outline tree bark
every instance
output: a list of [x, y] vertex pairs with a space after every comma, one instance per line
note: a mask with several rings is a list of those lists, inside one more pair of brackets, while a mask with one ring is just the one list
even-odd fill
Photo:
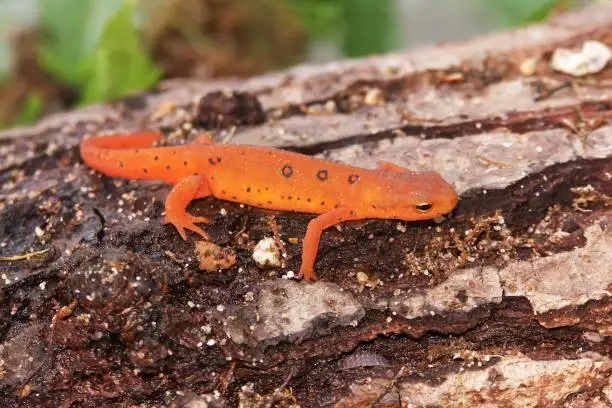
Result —
[[[0, 133], [0, 303], [0, 406], [244, 406], [346, 407], [351, 406], [538, 406], [603, 407], [612, 405], [612, 210], [612, 67], [579, 79], [550, 69], [551, 54], [559, 47], [578, 48], [589, 39], [612, 46], [612, 5], [607, 1], [532, 27], [489, 35], [464, 42], [362, 59], [299, 67], [251, 79], [208, 82], [167, 81], [154, 92], [43, 119], [38, 125]], [[171, 143], [192, 139], [198, 131], [207, 130], [219, 141], [278, 147], [367, 167], [382, 159], [416, 170], [433, 169], [455, 185], [462, 199], [451, 217], [439, 223], [374, 220], [347, 223], [324, 232], [315, 268], [321, 280], [312, 284], [289, 279], [299, 267], [302, 237], [311, 216], [250, 208], [214, 199], [194, 201], [190, 211], [212, 219], [206, 227], [214, 245], [199, 243], [194, 235], [185, 243], [171, 226], [162, 224], [163, 201], [170, 187], [160, 183], [114, 180], [90, 170], [79, 159], [78, 144], [85, 135], [105, 131], [126, 131], [144, 128], [163, 129]], [[278, 248], [280, 267], [260, 268], [252, 258], [257, 243], [268, 236]]]

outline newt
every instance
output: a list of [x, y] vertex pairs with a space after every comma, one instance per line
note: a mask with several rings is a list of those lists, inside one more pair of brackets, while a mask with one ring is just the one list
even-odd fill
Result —
[[414, 172], [388, 162], [380, 162], [376, 169], [361, 168], [278, 149], [245, 145], [217, 144], [205, 136], [199, 136], [193, 144], [161, 147], [154, 147], [164, 136], [155, 130], [86, 138], [80, 145], [80, 154], [87, 165], [107, 176], [143, 180], [158, 180], [174, 185], [165, 202], [165, 224], [173, 224], [183, 240], [187, 239], [187, 229], [207, 240], [211, 240], [204, 230], [196, 224], [209, 222], [207, 218], [192, 215], [185, 210], [192, 200], [212, 196], [220, 199], [272, 210], [301, 212], [319, 215], [309, 222], [303, 242], [302, 259], [299, 276], [312, 281], [317, 279], [314, 267], [321, 235], [326, 228], [345, 221], [365, 219], [396, 219], [410, 221], [432, 219], [451, 212], [458, 202], [458, 197], [453, 187], [436, 172]]

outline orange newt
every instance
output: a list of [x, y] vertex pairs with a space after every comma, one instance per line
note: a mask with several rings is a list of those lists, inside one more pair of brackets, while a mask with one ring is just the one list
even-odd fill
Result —
[[153, 130], [131, 133], [89, 138], [82, 142], [80, 148], [81, 156], [87, 165], [109, 176], [133, 179], [160, 180], [174, 185], [165, 202], [165, 223], [173, 224], [182, 238], [187, 239], [186, 230], [191, 230], [207, 240], [208, 236], [196, 223], [208, 223], [208, 218], [193, 216], [186, 211], [187, 205], [194, 199], [212, 196], [220, 199], [268, 209], [320, 214], [309, 222], [304, 240], [300, 276], [307, 280], [318, 279], [313, 269], [321, 234], [326, 228], [344, 221], [371, 218], [413, 221], [434, 218], [450, 212], [457, 204], [458, 198], [454, 189], [435, 172], [413, 172], [388, 162], [381, 162], [375, 170], [360, 168], [281, 150], [255, 146], [215, 144], [209, 137], [201, 136], [193, 144], [163, 147], [151, 147], [162, 138], [162, 134]]

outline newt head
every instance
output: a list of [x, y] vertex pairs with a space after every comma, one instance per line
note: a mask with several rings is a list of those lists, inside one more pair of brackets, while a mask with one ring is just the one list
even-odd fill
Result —
[[380, 175], [377, 191], [369, 198], [371, 216], [378, 218], [382, 217], [400, 219], [410, 221], [432, 219], [451, 212], [458, 203], [458, 196], [453, 186], [447, 182], [437, 172], [417, 172], [395, 173], [385, 172]]

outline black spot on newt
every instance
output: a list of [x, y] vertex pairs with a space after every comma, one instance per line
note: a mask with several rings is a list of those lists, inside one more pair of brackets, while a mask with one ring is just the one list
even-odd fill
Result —
[[247, 193], [250, 193], [251, 192], [251, 188], [249, 187], [247, 187], [246, 190]]
[[284, 177], [289, 178], [293, 175], [293, 169], [289, 164], [285, 165], [281, 168], [281, 173]]
[[159, 160], [159, 156], [154, 156], [154, 160], [157, 161]]
[[324, 181], [328, 179], [328, 171], [326, 170], [320, 170], [316, 173], [316, 176], [320, 181]]
[[355, 184], [360, 178], [360, 176], [356, 174], [350, 174], [348, 178], [348, 182], [351, 184]]
[[208, 161], [211, 165], [215, 165], [221, 163], [222, 159], [223, 158], [216, 156], [218, 157], [210, 157], [208, 160]]

